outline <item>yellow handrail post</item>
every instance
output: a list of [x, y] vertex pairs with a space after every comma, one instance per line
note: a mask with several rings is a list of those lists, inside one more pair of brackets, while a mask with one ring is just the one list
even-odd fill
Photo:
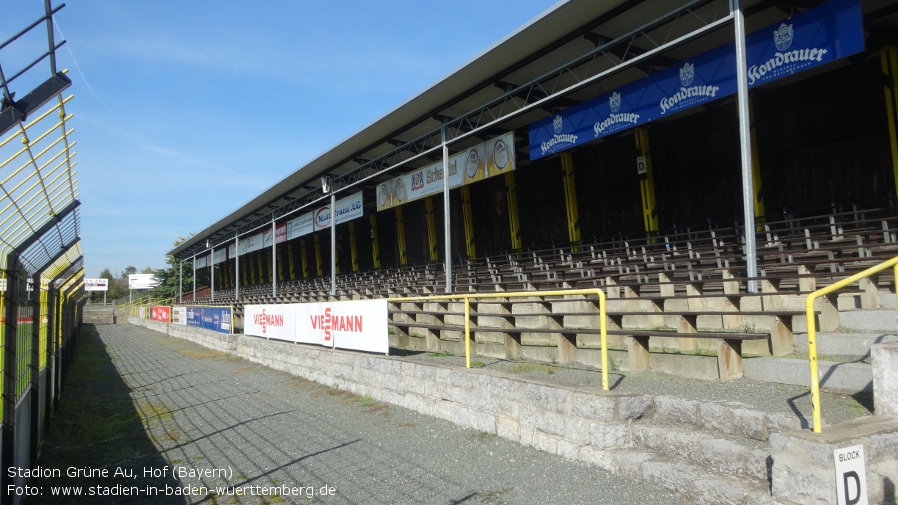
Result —
[[814, 302], [820, 297], [836, 291], [841, 288], [886, 269], [890, 267], [894, 268], [896, 279], [898, 279], [898, 256], [869, 268], [826, 287], [809, 294], [806, 300], [806, 313], [808, 333], [808, 347], [811, 389], [813, 433], [821, 433], [822, 429], [819, 383], [816, 340], [816, 323], [814, 315]]
[[470, 361], [470, 299], [467, 295], [464, 298], [465, 330], [465, 346], [466, 364], [466, 368], [471, 368]]
[[432, 300], [464, 300], [464, 328], [466, 368], [470, 368], [471, 341], [470, 334], [470, 298], [498, 298], [559, 296], [597, 294], [599, 301], [599, 322], [601, 349], [601, 360], [602, 390], [609, 391], [608, 368], [607, 329], [606, 312], [606, 297], [602, 289], [572, 289], [570, 290], [542, 291], [508, 292], [458, 295], [444, 295], [413, 297], [407, 297], [387, 298], [389, 302]]
[[605, 392], [609, 390], [608, 371], [607, 327], [606, 316], [606, 300], [603, 290], [597, 289], [594, 291], [597, 293], [599, 300], [600, 322], [600, 336], [601, 358], [602, 388]]

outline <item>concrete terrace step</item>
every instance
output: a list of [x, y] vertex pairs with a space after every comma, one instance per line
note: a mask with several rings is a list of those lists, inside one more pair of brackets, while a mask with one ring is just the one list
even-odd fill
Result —
[[[794, 358], [784, 358], [756, 357], [743, 360], [743, 373], [745, 378], [761, 381], [804, 386], [809, 386], [810, 380], [810, 371], [807, 359]], [[872, 392], [872, 368], [870, 364], [859, 362], [838, 362], [818, 360], [818, 373], [821, 389], [849, 394], [863, 393], [868, 394]]]
[[859, 309], [855, 310], [839, 310], [839, 322], [841, 329], [847, 332], [857, 331], [862, 332], [882, 332], [894, 334], [898, 328], [898, 312], [894, 309]]
[[677, 457], [639, 448], [627, 448], [609, 452], [607, 464], [612, 472], [644, 481], [676, 493], [684, 499], [702, 504], [717, 505], [723, 503], [740, 505], [771, 504], [781, 503], [771, 497], [769, 485], [765, 482], [743, 476], [738, 477], [721, 474]]
[[736, 477], [747, 477], [769, 484], [769, 474], [773, 460], [769, 443], [736, 436], [722, 437], [706, 431], [672, 423], [657, 424], [650, 420], [631, 424], [631, 440], [637, 447], [651, 450], [655, 452], [684, 459], [692, 464], [707, 468], [716, 472]]
[[[879, 343], [898, 342], [898, 337], [895, 333], [873, 332], [816, 332], [818, 355], [869, 357], [871, 345]], [[794, 337], [795, 352], [806, 354], [808, 350], [808, 337], [806, 333], [796, 333]]]

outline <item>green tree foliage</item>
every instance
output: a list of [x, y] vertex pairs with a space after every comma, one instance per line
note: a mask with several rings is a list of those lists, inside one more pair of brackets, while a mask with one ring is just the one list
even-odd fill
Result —
[[[185, 294], [192, 290], [194, 281], [192, 267], [185, 263], [182, 269], [181, 263], [176, 258], [169, 256], [166, 260], [167, 267], [162, 269], [153, 270], [147, 273], [153, 273], [160, 284], [151, 292], [154, 299], [161, 300], [169, 300], [178, 297], [181, 293]], [[192, 233], [189, 237], [181, 237], [172, 244], [176, 247], [196, 234]]]

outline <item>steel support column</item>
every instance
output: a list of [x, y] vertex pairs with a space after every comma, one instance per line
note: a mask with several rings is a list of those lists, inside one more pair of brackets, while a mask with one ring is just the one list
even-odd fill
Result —
[[749, 279], [746, 286], [748, 291], [754, 293], [758, 292], [757, 271], [757, 263], [754, 208], [755, 197], [753, 188], [751, 138], [748, 99], [747, 62], [745, 38], [745, 23], [739, 0], [732, 0], [731, 8], [733, 12], [735, 32], [737, 76], [737, 98], [742, 176], [744, 220], [746, 267], [746, 275]]
[[330, 212], [331, 252], [330, 256], [331, 262], [331, 295], [336, 297], [336, 276], [338, 272], [336, 238], [336, 221], [335, 198], [335, 191], [331, 187], [330, 198]]
[[235, 299], [239, 302], [240, 274], [240, 265], [239, 242], [239, 237], [235, 237], [235, 255], [234, 259], [235, 267], [234, 277], [235, 289]]
[[445, 268], [445, 293], [452, 293], [451, 229], [450, 208], [449, 167], [449, 153], [447, 131], [447, 126], [444, 124], [441, 129], [443, 177], [443, 188], [444, 242], [445, 251], [444, 256]]
[[270, 275], [272, 287], [272, 297], [277, 298], [277, 255], [276, 232], [276, 222], [272, 219], [271, 226], [271, 237], [272, 245], [271, 243], [270, 271]]

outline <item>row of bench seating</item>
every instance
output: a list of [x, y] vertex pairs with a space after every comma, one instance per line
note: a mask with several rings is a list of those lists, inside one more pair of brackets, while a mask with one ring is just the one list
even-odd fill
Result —
[[[758, 277], [747, 278], [743, 230], [738, 224], [720, 223], [647, 236], [621, 237], [563, 248], [549, 247], [491, 255], [471, 261], [457, 262], [453, 267], [452, 285], [457, 293], [530, 291], [537, 293], [555, 289], [600, 288], [608, 295], [608, 333], [611, 346], [627, 351], [630, 370], [649, 367], [649, 348], [676, 352], [717, 354], [720, 378], [740, 376], [742, 353], [782, 355], [791, 351], [793, 332], [805, 330], [803, 302], [808, 293], [898, 254], [896, 217], [891, 208], [870, 208], [758, 223], [757, 244]], [[550, 358], [559, 361], [594, 361], [586, 357], [597, 345], [598, 327], [595, 302], [588, 298], [554, 300], [545, 298], [476, 303], [472, 313], [472, 332], [478, 353], [513, 358], [525, 355], [528, 349], [553, 349]], [[396, 345], [435, 350], [459, 345], [465, 319], [458, 302], [421, 301], [391, 304], [390, 321]], [[446, 281], [443, 264], [424, 264], [338, 275], [336, 281], [338, 299], [384, 298], [441, 294]], [[325, 301], [331, 299], [331, 277], [277, 282], [277, 294], [273, 294], [271, 285], [241, 288], [239, 302], [232, 291], [216, 293], [216, 303], [245, 304]], [[865, 305], [875, 305], [880, 289], [895, 289], [891, 271], [859, 286], [856, 292]], [[835, 298], [821, 300], [816, 316], [820, 330], [834, 329], [839, 325]], [[758, 284], [759, 292], [749, 290], [750, 280]]]

